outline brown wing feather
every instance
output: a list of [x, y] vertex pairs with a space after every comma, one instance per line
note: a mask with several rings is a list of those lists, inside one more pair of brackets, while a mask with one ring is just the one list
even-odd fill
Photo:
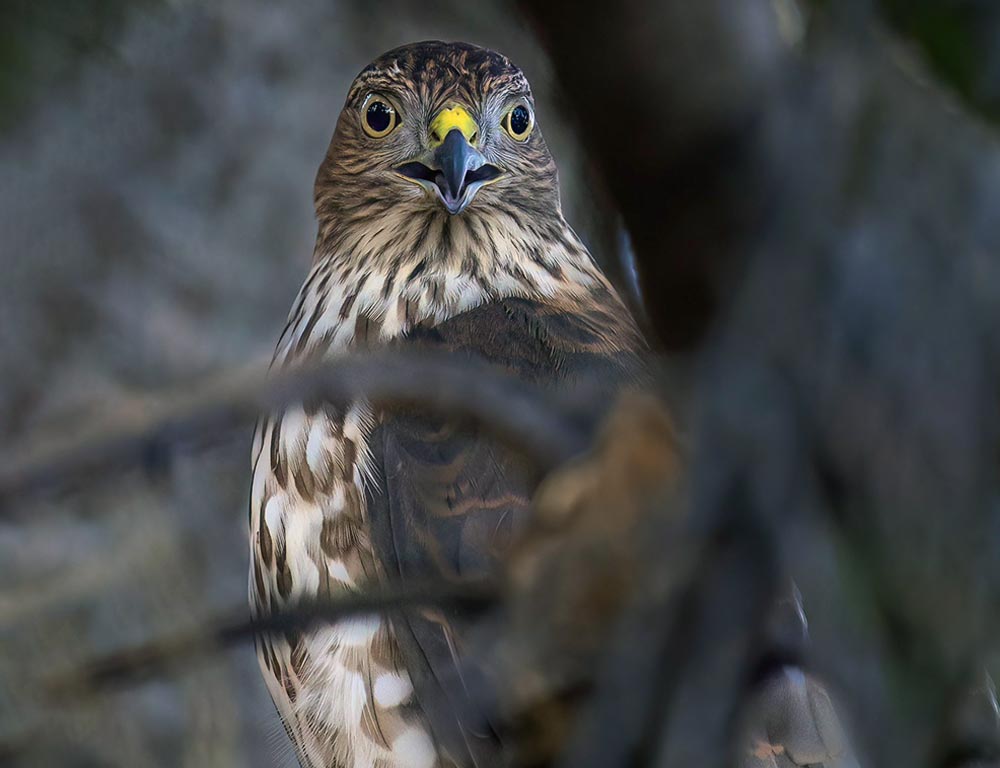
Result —
[[[404, 580], [477, 578], [494, 571], [527, 514], [531, 496], [540, 479], [522, 455], [465, 426], [415, 410], [386, 417], [370, 439], [375, 462], [382, 470], [369, 501], [373, 546], [387, 573]], [[640, 337], [618, 299], [602, 289], [587, 302], [566, 306], [512, 298], [486, 304], [433, 327], [416, 327], [403, 344], [448, 350], [490, 362], [525, 379], [556, 389], [597, 381], [609, 394], [627, 384], [634, 384], [642, 374]], [[458, 612], [430, 611], [394, 619], [397, 638], [422, 706], [443, 749], [461, 765], [491, 766], [503, 764], [502, 732], [489, 713], [476, 706], [474, 691], [485, 684], [474, 667], [463, 663], [463, 646], [473, 619]], [[612, 397], [594, 398], [595, 424]]]

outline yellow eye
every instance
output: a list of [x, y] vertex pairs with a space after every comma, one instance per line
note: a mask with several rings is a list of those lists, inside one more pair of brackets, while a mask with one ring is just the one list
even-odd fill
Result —
[[367, 101], [362, 117], [362, 127], [367, 134], [374, 138], [381, 138], [386, 136], [394, 130], [399, 123], [397, 112], [387, 100], [376, 96]]
[[528, 107], [524, 105], [517, 105], [506, 114], [502, 121], [502, 125], [509, 135], [517, 141], [523, 142], [527, 139], [533, 127], [533, 115]]

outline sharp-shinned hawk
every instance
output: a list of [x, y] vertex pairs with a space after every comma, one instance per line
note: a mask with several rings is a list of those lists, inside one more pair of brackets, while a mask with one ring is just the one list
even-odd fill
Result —
[[[625, 306], [562, 214], [555, 165], [537, 124], [527, 78], [505, 56], [470, 45], [427, 42], [400, 47], [376, 59], [354, 80], [314, 186], [318, 233], [312, 265], [277, 345], [273, 366], [281, 368], [355, 349], [392, 345], [433, 348], [498, 366], [534, 384], [558, 388], [585, 379], [602, 381], [607, 397], [641, 377], [645, 344]], [[523, 521], [541, 478], [518, 452], [465, 424], [413, 410], [383, 414], [362, 400], [343, 407], [309, 401], [260, 422], [252, 451], [250, 598], [255, 615], [392, 581], [471, 578], [492, 572]], [[303, 632], [273, 633], [258, 638], [258, 656], [272, 697], [305, 768], [418, 768], [505, 765], [504, 730], [479, 710], [462, 674], [464, 617], [454, 612], [425, 610], [400, 616], [356, 619]], [[745, 765], [784, 765], [817, 750], [767, 741], [775, 728], [766, 720]], [[783, 694], [778, 698], [795, 710], [807, 698]]]

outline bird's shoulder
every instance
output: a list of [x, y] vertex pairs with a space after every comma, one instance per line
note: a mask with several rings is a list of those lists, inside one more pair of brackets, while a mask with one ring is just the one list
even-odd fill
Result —
[[544, 297], [510, 297], [488, 300], [473, 308], [442, 321], [430, 320], [415, 325], [398, 343], [410, 347], [428, 347], [480, 358], [534, 383], [549, 384], [584, 375], [599, 378], [603, 367], [609, 375], [638, 371], [646, 345], [631, 314], [611, 288], [597, 284], [583, 291]]

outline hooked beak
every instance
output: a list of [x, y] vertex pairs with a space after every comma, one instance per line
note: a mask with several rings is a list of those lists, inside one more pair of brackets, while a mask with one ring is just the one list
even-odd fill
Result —
[[416, 183], [439, 198], [451, 215], [459, 214], [469, 205], [479, 189], [503, 175], [501, 169], [486, 162], [484, 156], [472, 145], [478, 135], [478, 127], [463, 108], [457, 107], [444, 111], [431, 125], [433, 140], [439, 142], [436, 147], [423, 156], [395, 168], [397, 174]]

